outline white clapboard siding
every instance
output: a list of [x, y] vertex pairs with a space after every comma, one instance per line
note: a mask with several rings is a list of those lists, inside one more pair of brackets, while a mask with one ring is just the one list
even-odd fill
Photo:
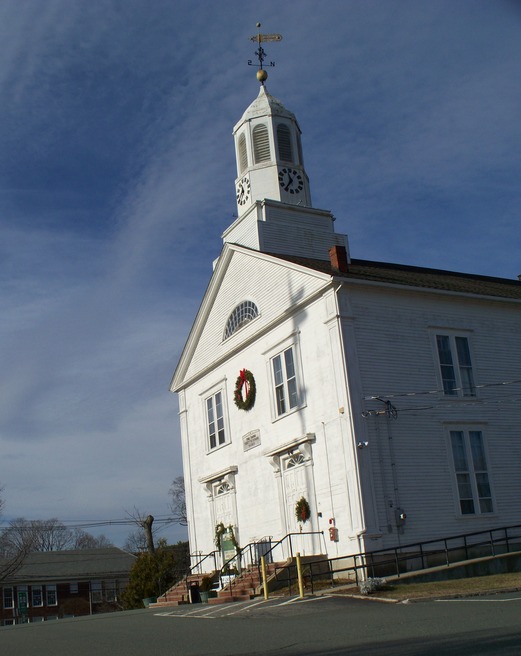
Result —
[[[291, 312], [292, 308], [325, 284], [323, 276], [311, 275], [303, 270], [298, 271], [289, 269], [280, 262], [235, 251], [205, 321], [205, 327], [200, 337], [186, 374], [186, 378], [190, 378], [224, 356], [230, 351], [237, 348], [240, 344], [260, 331], [280, 316]], [[259, 317], [224, 341], [223, 334], [228, 318], [236, 306], [244, 300], [251, 300], [256, 304], [259, 311]]]
[[[448, 431], [459, 426], [482, 430], [487, 443], [489, 471], [497, 513], [486, 518], [487, 523], [499, 526], [521, 522], [521, 481], [517, 471], [521, 456], [518, 436], [521, 429], [521, 414], [517, 403], [496, 404], [499, 395], [521, 392], [521, 386], [478, 389], [476, 400], [488, 403], [473, 404], [467, 399], [448, 399], [441, 394], [389, 398], [398, 410], [398, 420], [369, 417], [370, 441], [378, 447], [371, 449], [382, 527], [389, 513], [386, 502], [393, 497], [393, 486], [397, 484], [399, 502], [407, 514], [405, 533], [407, 541], [480, 530], [484, 516], [460, 516], [453, 477]], [[516, 303], [425, 292], [354, 287], [349, 295], [353, 312], [362, 386], [364, 397], [380, 395], [384, 398], [407, 392], [425, 392], [439, 389], [438, 365], [433, 336], [444, 331], [458, 331], [469, 337], [475, 381], [477, 385], [519, 379], [521, 370], [520, 306]], [[384, 408], [382, 403], [366, 402], [367, 409]], [[387, 537], [390, 543], [396, 538], [394, 532]], [[390, 440], [395, 462], [390, 458]]]

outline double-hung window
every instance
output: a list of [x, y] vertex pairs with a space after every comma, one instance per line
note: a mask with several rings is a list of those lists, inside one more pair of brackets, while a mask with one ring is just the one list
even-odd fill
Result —
[[91, 598], [92, 603], [102, 603], [103, 599], [102, 586], [102, 582], [99, 580], [94, 580], [90, 582]]
[[483, 436], [482, 431], [478, 430], [450, 430], [450, 437], [454, 468], [459, 499], [460, 511], [462, 515], [493, 513], [493, 503]]
[[4, 587], [3, 590], [3, 608], [6, 609], [10, 609], [14, 607], [13, 587]]
[[47, 606], [56, 606], [58, 602], [57, 601], [57, 589], [56, 585], [46, 585], [46, 602]]
[[43, 606], [43, 595], [42, 586], [32, 586], [31, 592], [32, 594], [32, 606], [35, 607], [39, 607]]
[[448, 334], [436, 334], [436, 344], [439, 362], [443, 393], [447, 396], [475, 396], [475, 386], [468, 338], [464, 336]]
[[295, 351], [292, 345], [271, 359], [275, 396], [276, 415], [281, 416], [286, 414], [299, 405], [299, 397], [297, 375]]
[[209, 448], [213, 449], [226, 443], [226, 440], [224, 414], [223, 399], [222, 391], [219, 391], [206, 399], [206, 406], [208, 433], [208, 440]]

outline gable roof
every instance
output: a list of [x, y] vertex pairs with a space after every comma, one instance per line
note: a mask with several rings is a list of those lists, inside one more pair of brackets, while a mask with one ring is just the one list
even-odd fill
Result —
[[430, 289], [492, 297], [521, 300], [521, 281], [421, 267], [357, 259], [353, 259], [349, 262], [348, 271], [344, 273], [332, 267], [329, 261], [305, 258], [288, 255], [273, 254], [273, 256], [286, 261], [301, 265], [328, 275], [354, 281], [360, 281], [389, 284], [411, 287]]
[[62, 581], [71, 581], [91, 579], [106, 579], [128, 577], [131, 568], [135, 561], [135, 556], [115, 547], [108, 548], [40, 552], [30, 553], [23, 562], [22, 566], [3, 583], [24, 582], [36, 581], [40, 582], [49, 581], [55, 582]]
[[[216, 265], [174, 373], [170, 387], [171, 391], [178, 391], [194, 376], [194, 372], [188, 372], [191, 367], [197, 369], [197, 376], [201, 376], [201, 370], [197, 368], [197, 362], [192, 366], [197, 357], [196, 352], [203, 336], [218, 332], [220, 340], [224, 330], [225, 324], [232, 307], [217, 321], [210, 319], [216, 300], [227, 286], [226, 277], [229, 271], [233, 266], [233, 258], [247, 257], [252, 258], [259, 264], [294, 271], [303, 278], [313, 282], [310, 286], [314, 291], [329, 284], [331, 277], [318, 270], [308, 266], [303, 266], [297, 262], [291, 262], [258, 250], [226, 242]], [[233, 349], [239, 350], [243, 348], [245, 343], [243, 335], [243, 341], [236, 343], [234, 347], [230, 345], [232, 340], [227, 343], [219, 356], [218, 349], [213, 351], [212, 361], [205, 364], [209, 367], [214, 367], [220, 359], [230, 356]], [[233, 276], [229, 279], [235, 289], [238, 284], [251, 288], [254, 282], [250, 273], [250, 277], [242, 275], [240, 284]], [[258, 281], [265, 281], [265, 275], [254, 279]], [[243, 300], [242, 293], [238, 293], [237, 300]], [[299, 304], [295, 302], [291, 307], [295, 307]], [[301, 298], [298, 302], [305, 302]]]

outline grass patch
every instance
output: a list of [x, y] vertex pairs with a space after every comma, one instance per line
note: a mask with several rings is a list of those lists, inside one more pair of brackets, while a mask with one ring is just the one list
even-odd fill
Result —
[[466, 596], [486, 594], [521, 588], [521, 573], [502, 574], [443, 581], [436, 581], [421, 583], [401, 583], [397, 581], [388, 582], [384, 587], [373, 595], [375, 596], [400, 600], [420, 598], [432, 598], [448, 596]]

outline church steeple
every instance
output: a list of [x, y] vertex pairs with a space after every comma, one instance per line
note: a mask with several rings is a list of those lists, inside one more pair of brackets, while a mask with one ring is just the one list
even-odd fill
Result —
[[285, 108], [279, 100], [273, 97], [262, 83], [257, 97], [248, 108], [234, 129], [237, 169], [236, 189], [237, 207], [239, 216], [249, 209], [252, 204], [259, 200], [268, 199], [306, 207], [311, 207], [311, 197], [308, 178], [304, 166], [301, 143], [301, 132], [294, 114]]
[[[329, 261], [329, 248], [342, 245], [349, 260], [347, 236], [334, 233], [334, 218], [330, 211], [312, 208], [309, 182], [304, 166], [301, 142], [301, 132], [294, 114], [285, 108], [282, 103], [270, 94], [264, 85], [268, 75], [262, 66], [266, 55], [261, 43], [265, 41], [278, 41], [283, 38], [278, 34], [265, 35], [259, 34], [251, 40], [258, 41], [257, 57], [260, 63], [257, 78], [261, 85], [257, 98], [251, 103], [233, 130], [237, 163], [236, 196], [238, 215], [235, 221], [223, 233], [223, 242], [240, 245], [266, 253], [292, 255]], [[266, 66], [274, 66], [273, 61]]]

